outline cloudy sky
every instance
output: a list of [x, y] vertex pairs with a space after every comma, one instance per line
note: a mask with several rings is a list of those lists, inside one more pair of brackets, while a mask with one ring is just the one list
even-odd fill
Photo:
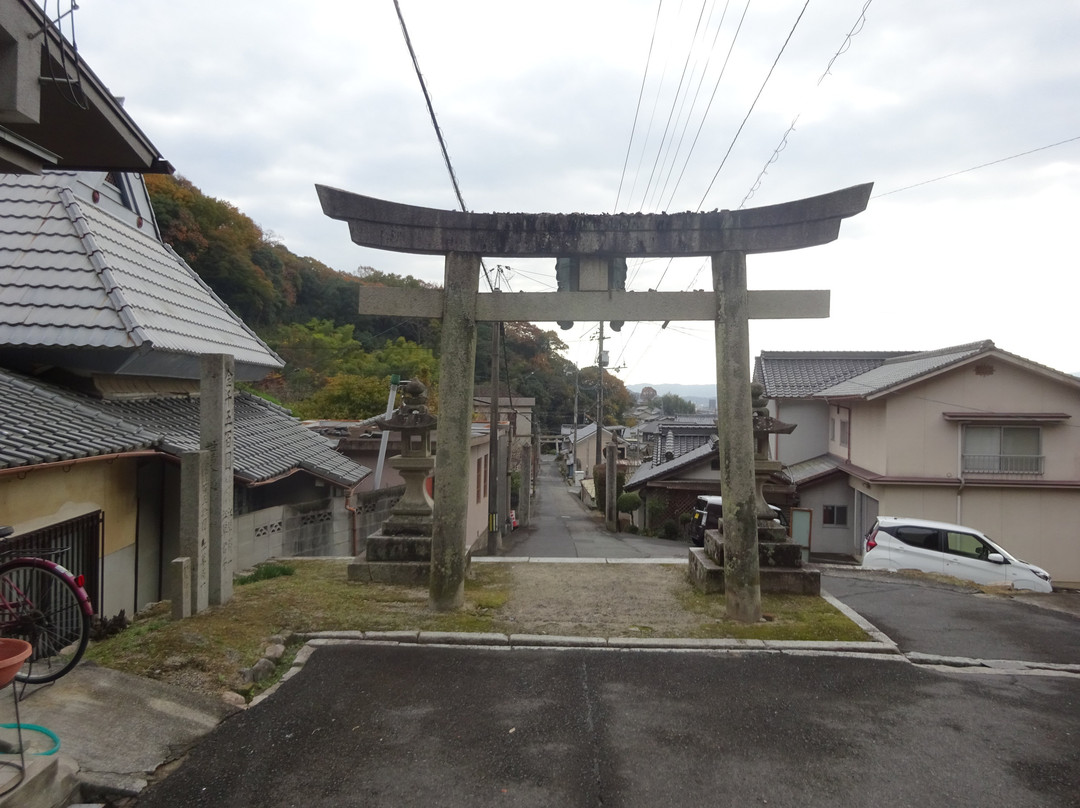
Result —
[[[749, 257], [750, 289], [831, 289], [832, 313], [828, 320], [753, 321], [750, 350], [924, 350], [981, 340], [1062, 371], [1080, 371], [1075, 339], [1080, 277], [1074, 235], [1080, 227], [1080, 4], [1061, 0], [703, 0], [551, 0], [547, 2], [400, 0], [401, 9], [469, 211], [589, 212], [706, 210], [775, 204], [872, 181], [876, 188], [866, 212], [844, 222], [838, 242], [801, 251]], [[346, 225], [322, 216], [313, 185], [319, 183], [389, 200], [446, 209], [458, 206], [392, 0], [239, 1], [83, 0], [73, 18], [79, 51], [175, 168], [208, 194], [233, 203], [291, 249], [347, 272], [365, 266], [441, 283], [442, 259], [367, 250], [350, 243]], [[707, 383], [715, 369], [711, 325], [642, 323], [607, 337], [612, 364], [626, 383]], [[632, 261], [630, 289], [708, 289], [711, 274], [703, 262]], [[512, 291], [554, 289], [551, 262], [487, 260], [508, 265], [499, 286]], [[561, 333], [578, 365], [594, 363], [596, 324], [580, 323]]]

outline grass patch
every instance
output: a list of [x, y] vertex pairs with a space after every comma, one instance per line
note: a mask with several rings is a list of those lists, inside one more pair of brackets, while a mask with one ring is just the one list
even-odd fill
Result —
[[237, 576], [234, 580], [234, 585], [241, 586], [260, 581], [267, 580], [283, 576], [288, 576], [293, 575], [296, 568], [288, 564], [272, 562], [257, 565], [252, 573], [245, 575]]
[[[230, 602], [182, 621], [172, 621], [170, 603], [159, 603], [137, 615], [128, 629], [108, 639], [90, 644], [85, 658], [118, 670], [208, 692], [218, 692], [225, 689], [244, 690], [239, 671], [256, 663], [271, 635], [290, 637], [297, 634], [325, 630], [415, 630], [484, 632], [493, 630], [493, 618], [508, 598], [508, 575], [493, 565], [473, 567], [466, 582], [466, 605], [460, 612], [440, 613], [429, 611], [427, 588], [355, 583], [346, 580], [346, 562], [325, 560], [289, 562], [294, 573], [259, 579], [236, 589]], [[292, 653], [283, 658], [282, 668], [290, 662], [300, 644], [287, 644]]]
[[700, 616], [702, 620], [688, 635], [697, 638], [727, 638], [796, 641], [865, 641], [869, 639], [865, 632], [821, 597], [803, 595], [761, 594], [762, 610], [765, 622], [748, 625], [727, 618], [724, 594], [703, 594], [689, 585], [678, 592], [678, 598], [686, 610]]

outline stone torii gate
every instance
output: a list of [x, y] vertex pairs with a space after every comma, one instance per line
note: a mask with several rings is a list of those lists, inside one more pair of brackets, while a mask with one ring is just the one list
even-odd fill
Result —
[[[865, 210], [873, 184], [863, 184], [812, 198], [754, 209], [668, 214], [626, 214], [474, 213], [424, 208], [376, 199], [324, 186], [316, 186], [325, 215], [348, 222], [352, 240], [362, 246], [401, 252], [445, 255], [444, 289], [364, 288], [360, 303], [360, 314], [441, 319], [440, 397], [429, 603], [436, 610], [454, 610], [463, 604], [467, 545], [466, 524], [476, 331], [478, 321], [713, 321], [715, 325], [720, 473], [725, 502], [725, 587], [728, 616], [748, 623], [761, 618], [757, 540], [748, 319], [821, 318], [829, 315], [829, 291], [747, 291], [746, 255], [789, 250], [829, 243], [838, 237], [841, 220]], [[609, 270], [612, 259], [635, 257], [695, 257], [711, 257], [714, 292], [632, 292], [610, 288]], [[482, 257], [578, 258], [576, 290], [549, 293], [478, 293]]]

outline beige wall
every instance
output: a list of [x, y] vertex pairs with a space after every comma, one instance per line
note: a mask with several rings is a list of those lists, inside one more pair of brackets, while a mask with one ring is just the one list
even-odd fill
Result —
[[4, 522], [14, 527], [17, 533], [24, 533], [97, 511], [104, 511], [104, 548], [101, 614], [111, 617], [122, 609], [133, 610], [135, 581], [134, 568], [136, 533], [137, 459], [118, 459], [110, 461], [79, 462], [66, 466], [29, 471], [22, 479], [16, 474], [0, 475], [0, 509]]
[[105, 513], [105, 556], [134, 544], [136, 535], [136, 481], [137, 459], [119, 459], [109, 461], [74, 463], [66, 468], [60, 467], [31, 471], [23, 478], [11, 473], [0, 477], [0, 513], [5, 524], [12, 525], [19, 534], [99, 510]]
[[[1080, 429], [1071, 428], [1072, 422], [1080, 419], [1080, 391], [1066, 383], [996, 360], [988, 360], [910, 387], [887, 398], [887, 411], [882, 416], [878, 402], [862, 402], [855, 405], [853, 414], [855, 439], [852, 455], [852, 463], [892, 476], [919, 477], [955, 477], [959, 476], [960, 421], [946, 421], [942, 412], [1065, 412], [1074, 415], [1065, 424], [1043, 424], [1043, 451], [1046, 463], [1042, 480], [1080, 480]], [[873, 446], [874, 432], [885, 433], [887, 442], [882, 446]], [[993, 373], [982, 375], [975, 372], [975, 367], [993, 366]], [[864, 451], [863, 442], [870, 444]]]
[[[486, 551], [487, 542], [488, 498], [484, 488], [488, 485], [487, 476], [484, 472], [484, 457], [490, 465], [496, 459], [489, 456], [489, 436], [484, 435], [473, 438], [470, 447], [470, 475], [466, 533], [470, 550]], [[479, 480], [477, 474], [478, 460], [481, 471]]]

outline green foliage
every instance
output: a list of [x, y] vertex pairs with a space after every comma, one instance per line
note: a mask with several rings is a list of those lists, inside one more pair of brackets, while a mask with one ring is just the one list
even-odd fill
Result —
[[661, 410], [664, 415], [669, 416], [684, 414], [692, 414], [696, 412], [696, 405], [693, 403], [673, 393], [667, 393], [652, 400], [649, 405], [651, 408]]
[[674, 519], [666, 519], [662, 525], [660, 534], [663, 538], [671, 540], [678, 539], [680, 535], [679, 527], [677, 523]]
[[[286, 367], [253, 385], [254, 391], [309, 418], [365, 418], [385, 411], [387, 376], [419, 377], [429, 388], [429, 406], [436, 410], [440, 321], [358, 315], [358, 302], [368, 289], [379, 287], [423, 289], [435, 286], [410, 276], [401, 277], [365, 266], [352, 273], [338, 271], [314, 259], [294, 254], [228, 202], [208, 197], [186, 178], [166, 175], [146, 175], [145, 179], [162, 236], [223, 301], [286, 361]], [[542, 331], [531, 323], [506, 323], [497, 386], [500, 394], [535, 398], [533, 429], [538, 433], [555, 433], [573, 418], [575, 366], [558, 353], [568, 348], [556, 331]], [[625, 423], [632, 401], [620, 379], [604, 373], [604, 424]], [[596, 414], [597, 368], [583, 368], [580, 373], [579, 412]], [[476, 380], [490, 383], [490, 325], [479, 325]]]
[[649, 493], [646, 503], [646, 509], [647, 527], [651, 530], [655, 530], [667, 512], [668, 505], [666, 496], [660, 492]]
[[630, 514], [631, 518], [631, 524], [634, 525], [634, 513], [642, 506], [642, 500], [639, 494], [635, 492], [623, 492], [618, 497], [616, 501], [617, 512]]

